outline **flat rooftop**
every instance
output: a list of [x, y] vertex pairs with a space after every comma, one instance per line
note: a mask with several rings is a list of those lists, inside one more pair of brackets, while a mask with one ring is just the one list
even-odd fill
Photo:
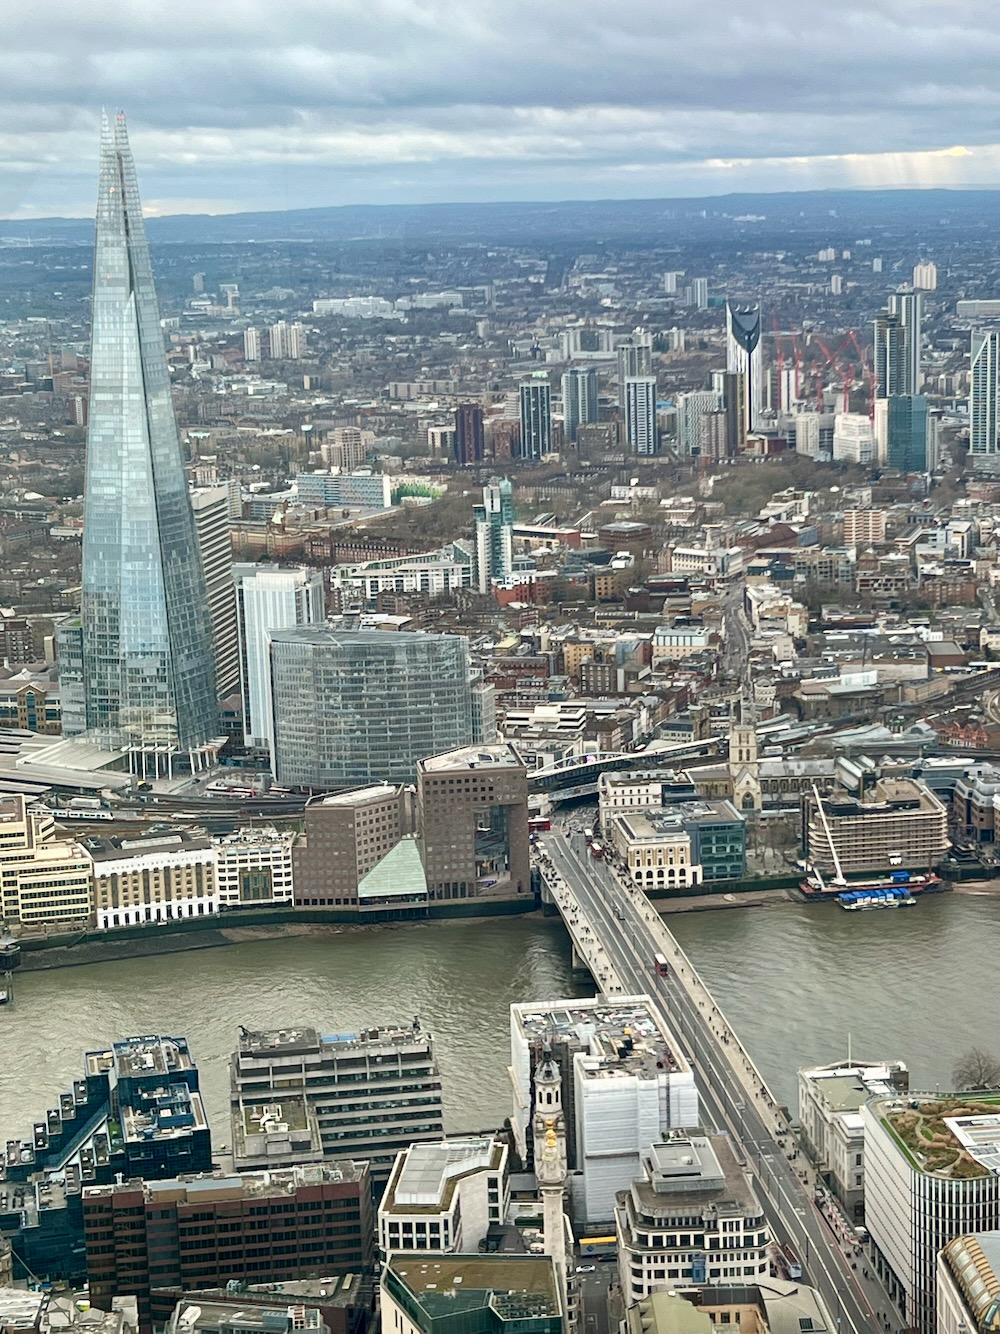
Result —
[[509, 744], [499, 744], [466, 747], [430, 757], [419, 762], [418, 771], [432, 773], [455, 770], [496, 769], [500, 768], [515, 769], [524, 769], [524, 764], [514, 747]]
[[382, 799], [389, 799], [397, 795], [401, 790], [399, 786], [386, 783], [377, 783], [324, 797], [319, 801], [310, 803], [310, 805], [335, 806], [352, 806]]
[[116, 1074], [119, 1079], [154, 1074], [175, 1074], [194, 1069], [186, 1038], [151, 1036], [134, 1036], [112, 1043], [112, 1051]]
[[411, 1025], [372, 1027], [355, 1032], [322, 1034], [309, 1027], [272, 1030], [240, 1030], [239, 1052], [251, 1056], [286, 1055], [319, 1053], [324, 1050], [338, 1051], [370, 1047], [406, 1045], [410, 1044], [429, 1045], [430, 1035], [417, 1026]]
[[684, 1213], [694, 1207], [710, 1207], [720, 1213], [760, 1214], [761, 1208], [749, 1180], [737, 1162], [728, 1138], [724, 1135], [691, 1135], [687, 1138], [657, 1142], [642, 1159], [646, 1177], [633, 1183], [631, 1191], [642, 1213], [647, 1215]]
[[145, 1201], [169, 1200], [191, 1203], [214, 1200], [245, 1198], [267, 1198], [291, 1194], [298, 1188], [333, 1183], [360, 1181], [367, 1166], [367, 1162], [344, 1159], [311, 1164], [302, 1164], [262, 1171], [226, 1174], [222, 1172], [205, 1173], [153, 1181], [133, 1181], [122, 1185], [108, 1184], [84, 1188], [84, 1196], [92, 1198], [96, 1195], [112, 1195], [117, 1191], [142, 1190]]
[[590, 1078], [610, 1078], [622, 1073], [656, 1076], [668, 1072], [687, 1071], [688, 1065], [674, 1036], [659, 1028], [649, 997], [624, 997], [619, 1000], [565, 1000], [541, 1005], [517, 1004], [511, 1008], [525, 1039], [574, 1039], [599, 1064], [585, 1067]]
[[467, 1309], [493, 1304], [509, 1319], [559, 1315], [559, 1296], [553, 1263], [548, 1256], [484, 1255], [422, 1256], [393, 1252], [387, 1259], [387, 1268], [414, 1293], [430, 1314], [457, 1314], [456, 1300]]
[[424, 1210], [436, 1212], [448, 1206], [456, 1183], [464, 1176], [487, 1169], [499, 1170], [503, 1160], [503, 1146], [488, 1137], [413, 1144], [406, 1151], [399, 1170], [394, 1173], [379, 1211], [406, 1214]]
[[166, 1327], [167, 1331], [220, 1330], [245, 1331], [250, 1334], [282, 1334], [293, 1329], [321, 1330], [324, 1326], [321, 1313], [315, 1307], [301, 1308], [296, 1311], [289, 1305], [247, 1303], [234, 1296], [230, 1301], [214, 1301], [183, 1299], [177, 1305]]
[[181, 1138], [197, 1130], [207, 1129], [208, 1123], [200, 1094], [189, 1090], [185, 1084], [175, 1083], [154, 1089], [143, 1089], [137, 1104], [121, 1107], [121, 1127], [125, 1142], [159, 1141]]

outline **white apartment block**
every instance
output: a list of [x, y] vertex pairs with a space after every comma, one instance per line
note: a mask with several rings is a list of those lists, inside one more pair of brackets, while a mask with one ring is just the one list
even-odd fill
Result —
[[[950, 1242], [963, 1235], [1000, 1229], [1000, 1169], [996, 1149], [998, 1116], [995, 1110], [987, 1111], [968, 1099], [895, 1099], [872, 1100], [863, 1106], [866, 1191], [866, 1224], [874, 1247], [873, 1262], [903, 1316], [899, 1323], [913, 1326], [924, 1334], [936, 1334], [935, 1290], [938, 1253]], [[927, 1142], [926, 1133], [940, 1140], [940, 1131], [920, 1132], [930, 1122], [943, 1123], [952, 1146], [945, 1161], [932, 1156], [940, 1150]], [[960, 1115], [963, 1102], [969, 1106], [971, 1115]], [[955, 1174], [958, 1164], [966, 1175]]]
[[373, 560], [364, 563], [338, 565], [331, 573], [332, 585], [347, 595], [371, 600], [384, 592], [419, 593], [434, 596], [473, 586], [473, 566], [470, 556], [459, 547], [449, 547], [438, 552]]
[[860, 547], [865, 548], [885, 542], [887, 512], [885, 510], [873, 509], [846, 510], [843, 515], [844, 535], [844, 545], [848, 547]]
[[908, 1088], [907, 1067], [900, 1061], [878, 1063], [841, 1061], [820, 1067], [798, 1070], [798, 1106], [804, 1144], [825, 1183], [836, 1195], [848, 1216], [861, 1223], [864, 1212], [864, 1132], [861, 1108], [870, 1097], [891, 1095]]
[[217, 914], [220, 904], [216, 880], [216, 852], [208, 841], [195, 839], [184, 842], [180, 836], [167, 836], [160, 840], [123, 840], [120, 845], [109, 844], [93, 850], [93, 900], [98, 929], [103, 929]]
[[504, 1223], [510, 1200], [507, 1146], [501, 1140], [479, 1137], [414, 1144], [398, 1153], [378, 1211], [379, 1246], [384, 1253], [407, 1251], [443, 1253], [474, 1253], [480, 1250], [490, 1227]]
[[292, 848], [294, 837], [293, 833], [280, 833], [274, 828], [242, 828], [232, 835], [215, 841], [217, 891], [220, 905], [227, 906], [251, 905], [261, 903], [291, 903], [293, 899]]

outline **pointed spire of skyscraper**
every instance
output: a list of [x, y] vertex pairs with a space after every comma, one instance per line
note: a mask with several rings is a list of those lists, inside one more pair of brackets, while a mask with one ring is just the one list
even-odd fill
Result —
[[91, 375], [86, 467], [81, 618], [76, 641], [63, 662], [68, 708], [63, 731], [90, 734], [104, 747], [129, 749], [139, 770], [157, 772], [166, 757], [185, 751], [193, 757], [218, 733], [210, 627], [203, 574], [171, 396], [171, 388], [136, 176], [123, 113], [102, 119], [92, 317]]

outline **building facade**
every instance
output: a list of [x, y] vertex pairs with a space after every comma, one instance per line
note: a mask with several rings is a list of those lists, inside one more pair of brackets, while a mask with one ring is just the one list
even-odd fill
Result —
[[727, 300], [727, 372], [743, 376], [743, 432], [756, 430], [764, 404], [763, 352], [761, 344], [762, 318], [760, 304], [738, 304]]
[[848, 1217], [861, 1224], [864, 1218], [864, 1130], [861, 1109], [867, 1098], [907, 1092], [909, 1084], [908, 1070], [901, 1061], [880, 1063], [864, 1062], [836, 1062], [822, 1067], [802, 1069], [798, 1072], [798, 1106], [803, 1144], [825, 1183], [835, 1194]]
[[938, 797], [917, 779], [880, 779], [863, 801], [846, 795], [824, 798], [822, 812], [809, 792], [803, 796], [803, 848], [810, 862], [825, 874], [835, 872], [837, 859], [844, 874], [868, 871], [882, 871], [891, 866], [923, 871], [940, 863], [949, 847], [947, 810]]
[[485, 454], [484, 414], [482, 406], [477, 403], [464, 403], [458, 405], [455, 411], [454, 461], [461, 466], [473, 465], [481, 462]]
[[514, 507], [512, 483], [508, 480], [493, 478], [483, 489], [483, 503], [473, 508], [473, 581], [479, 593], [489, 594], [494, 583], [510, 579], [513, 572], [513, 533], [516, 516]]
[[93, 900], [97, 927], [103, 929], [217, 914], [220, 906], [215, 849], [208, 840], [174, 836], [158, 840], [153, 838], [115, 843], [109, 840], [91, 847], [93, 863]]
[[275, 566], [241, 564], [235, 567], [236, 597], [238, 628], [240, 683], [244, 714], [244, 739], [248, 746], [271, 751], [274, 743], [271, 700], [270, 633], [295, 626], [322, 624], [325, 616], [325, 601], [322, 575], [317, 571], [301, 567], [282, 569]]
[[969, 408], [970, 453], [974, 458], [993, 458], [1000, 450], [1000, 329], [971, 334], [971, 366]]
[[872, 1240], [874, 1265], [894, 1300], [903, 1322], [926, 1334], [936, 1334], [935, 1290], [937, 1255], [950, 1242], [966, 1234], [995, 1231], [1000, 1225], [1000, 1177], [995, 1160], [995, 1106], [964, 1098], [873, 1099], [863, 1106], [866, 1195], [866, 1224]]
[[547, 375], [543, 373], [537, 373], [519, 385], [520, 457], [524, 459], [539, 459], [552, 451], [552, 430], [551, 391]]
[[18, 924], [23, 928], [62, 924], [90, 924], [93, 911], [92, 856], [77, 842], [57, 839], [54, 822], [50, 813], [36, 806], [30, 807], [27, 799], [20, 795], [0, 797], [0, 915], [5, 922]]
[[430, 1036], [416, 1022], [410, 1026], [371, 1028], [353, 1033], [322, 1036], [310, 1028], [252, 1032], [241, 1028], [239, 1047], [230, 1062], [232, 1110], [235, 1118], [245, 1103], [281, 1102], [282, 1096], [300, 1097], [315, 1110], [324, 1153], [330, 1157], [350, 1156], [369, 1163], [373, 1182], [380, 1187], [387, 1181], [398, 1153], [416, 1141], [443, 1139], [441, 1080]]
[[938, 1256], [936, 1287], [936, 1334], [990, 1334], [1000, 1326], [1000, 1230], [960, 1236], [948, 1243]]
[[222, 699], [240, 688], [239, 650], [230, 525], [231, 492], [228, 484], [193, 489], [191, 497], [197, 539], [204, 575], [211, 621], [212, 641], [218, 698]]
[[122, 112], [102, 129], [94, 278], [80, 623], [64, 632], [79, 641], [60, 661], [82, 668], [77, 688], [64, 697], [64, 733], [88, 733], [105, 749], [127, 749], [136, 768], [170, 769], [175, 756], [198, 768], [218, 730], [210, 613], [171, 396], [171, 388], [135, 170]]
[[629, 451], [641, 456], [649, 456], [658, 453], [658, 436], [656, 410], [656, 379], [652, 376], [626, 378], [623, 391], [623, 408], [625, 427], [626, 444]]
[[615, 1219], [619, 1242], [619, 1278], [623, 1300], [627, 1306], [665, 1288], [681, 1291], [710, 1285], [743, 1284], [763, 1281], [769, 1273], [768, 1249], [771, 1238], [762, 1208], [745, 1173], [740, 1169], [727, 1136], [690, 1134], [664, 1137], [642, 1154], [642, 1176], [616, 1198]]
[[375, 782], [413, 782], [419, 759], [468, 744], [474, 740], [472, 694], [467, 640], [455, 635], [328, 629], [305, 626], [271, 633], [270, 642], [275, 775], [280, 783], [319, 790], [345, 788]]
[[216, 864], [216, 887], [220, 908], [293, 902], [293, 867], [292, 848], [294, 836], [291, 832], [278, 832], [276, 828], [243, 826], [232, 834], [214, 841]]
[[413, 829], [410, 794], [400, 785], [376, 784], [369, 787], [310, 801], [305, 810], [303, 832], [296, 838], [293, 853], [295, 903], [302, 907], [357, 907], [359, 882]]
[[425, 1253], [474, 1253], [484, 1249], [490, 1228], [498, 1229], [506, 1219], [510, 1198], [507, 1144], [500, 1139], [468, 1138], [413, 1144], [398, 1155], [378, 1209], [379, 1246], [383, 1253], [414, 1251]]
[[598, 378], [596, 370], [592, 368], [570, 368], [562, 376], [563, 419], [564, 440], [575, 444], [579, 427], [597, 422], [599, 417]]
[[529, 848], [527, 768], [515, 749], [507, 743], [457, 749], [422, 759], [417, 766], [417, 824], [429, 897], [440, 899], [476, 897], [487, 892], [529, 894], [531, 879]]
[[224, 1288], [231, 1282], [285, 1281], [356, 1272], [370, 1267], [374, 1259], [371, 1187], [366, 1162], [337, 1161], [265, 1172], [126, 1183], [85, 1189], [83, 1199], [83, 1217], [91, 1300], [109, 1305], [113, 1298], [133, 1294], [138, 1300], [141, 1329], [146, 1330], [164, 1313], [153, 1310], [153, 1289]]

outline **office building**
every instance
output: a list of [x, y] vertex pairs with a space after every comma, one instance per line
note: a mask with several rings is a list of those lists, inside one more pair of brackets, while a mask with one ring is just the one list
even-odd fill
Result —
[[727, 372], [742, 375], [744, 384], [743, 429], [745, 433], [757, 428], [763, 407], [764, 380], [761, 339], [762, 317], [760, 305], [739, 304], [727, 301]]
[[706, 453], [706, 431], [705, 418], [709, 415], [719, 412], [722, 407], [722, 395], [710, 390], [697, 390], [677, 395], [676, 400], [676, 448], [680, 457], [699, 457]]
[[138, 1302], [141, 1327], [146, 1330], [170, 1313], [154, 1309], [153, 1289], [225, 1288], [231, 1282], [275, 1282], [357, 1272], [370, 1266], [374, 1260], [371, 1185], [366, 1162], [339, 1161], [290, 1167], [273, 1171], [103, 1185], [84, 1189], [82, 1206], [90, 1298], [109, 1306], [114, 1298], [133, 1294]]
[[474, 742], [472, 689], [467, 640], [455, 635], [365, 630], [348, 631], [302, 626], [270, 633], [274, 769], [279, 783], [322, 791], [379, 782], [413, 782], [419, 759]]
[[92, 917], [92, 860], [88, 851], [75, 841], [58, 839], [51, 814], [22, 795], [0, 796], [0, 919], [25, 929], [62, 924], [90, 925]]
[[413, 1144], [398, 1154], [378, 1209], [379, 1246], [383, 1253], [411, 1251], [441, 1254], [474, 1253], [486, 1250], [489, 1231], [498, 1232], [505, 1221], [510, 1201], [510, 1191], [507, 1144], [501, 1139], [479, 1137]]
[[456, 1315], [460, 1313], [462, 1334], [497, 1334], [506, 1329], [532, 1334], [565, 1334], [569, 1324], [556, 1265], [547, 1255], [511, 1254], [425, 1256], [391, 1253], [386, 1259], [380, 1279], [380, 1306], [384, 1330], [397, 1334], [447, 1334], [455, 1328]]
[[1000, 1327], [1000, 1230], [959, 1236], [944, 1246], [938, 1257], [936, 1285], [936, 1334], [988, 1334]]
[[836, 416], [834, 423], [832, 456], [834, 461], [846, 462], [864, 466], [872, 466], [875, 461], [875, 436], [868, 415], [857, 413], [841, 413]]
[[238, 631], [240, 679], [246, 746], [272, 751], [273, 743], [270, 662], [270, 636], [272, 632], [297, 626], [322, 624], [325, 618], [325, 598], [321, 572], [303, 567], [283, 569], [276, 566], [239, 564], [234, 569]]
[[285, 321], [279, 321], [270, 327], [269, 336], [270, 359], [275, 360], [296, 360], [306, 356], [306, 332], [302, 323], [289, 323]]
[[997, 1106], [968, 1096], [908, 1098], [893, 1097], [866, 1101], [861, 1110], [864, 1125], [865, 1217], [872, 1244], [872, 1261], [900, 1316], [899, 1323], [927, 1334], [937, 1334], [935, 1299], [937, 1256], [947, 1244], [965, 1235], [992, 1232], [1000, 1228], [1000, 1188], [996, 1144]]
[[559, 1069], [567, 1139], [567, 1160], [570, 1171], [580, 1175], [579, 1189], [573, 1185], [576, 1214], [590, 1225], [607, 1225], [614, 1217], [616, 1192], [628, 1189], [641, 1172], [641, 1160], [650, 1143], [671, 1130], [699, 1125], [699, 1100], [691, 1067], [672, 1034], [661, 1028], [648, 997], [604, 997], [591, 1000], [562, 1000], [511, 1005], [511, 1077], [513, 1085], [512, 1134], [522, 1162], [529, 1163], [533, 1151], [530, 1130], [538, 1068], [551, 1059]]
[[519, 385], [520, 455], [522, 459], [539, 459], [552, 452], [552, 432], [551, 391], [547, 375], [541, 371]]
[[598, 390], [598, 375], [594, 368], [571, 368], [562, 375], [562, 390], [564, 430], [564, 441], [571, 443], [576, 443], [578, 428], [582, 425], [597, 423], [599, 415]]
[[923, 295], [919, 290], [892, 294], [886, 311], [874, 320], [874, 354], [875, 396], [881, 398], [896, 394], [915, 395], [920, 393], [922, 379], [921, 359]]
[[261, 343], [260, 330], [255, 327], [248, 327], [244, 332], [244, 362], [259, 362], [261, 358]]
[[823, 813], [819, 813], [814, 795], [806, 793], [803, 800], [803, 847], [810, 862], [826, 876], [836, 871], [834, 849], [844, 874], [881, 871], [891, 866], [925, 871], [941, 862], [950, 846], [947, 830], [948, 812], [935, 793], [917, 780], [883, 778], [861, 800], [845, 795], [823, 799]]
[[244, 1104], [281, 1103], [283, 1096], [301, 1098], [315, 1111], [324, 1153], [330, 1158], [351, 1157], [368, 1161], [373, 1183], [381, 1188], [388, 1178], [398, 1153], [416, 1141], [443, 1139], [441, 1080], [430, 1037], [415, 1020], [412, 1026], [369, 1028], [360, 1032], [321, 1036], [312, 1028], [263, 1031], [240, 1030], [239, 1047], [230, 1061], [231, 1107], [234, 1118], [241, 1118]]
[[665, 806], [606, 814], [603, 825], [605, 836], [615, 848], [634, 882], [646, 890], [680, 890], [705, 882], [743, 877], [746, 870], [746, 827], [744, 818], [727, 799], [712, 801], [674, 801]]
[[103, 749], [127, 751], [133, 769], [168, 773], [180, 757], [192, 768], [202, 767], [218, 729], [210, 615], [171, 395], [171, 388], [136, 176], [122, 113], [103, 125], [95, 252], [80, 621], [66, 628], [61, 637], [75, 640], [60, 657], [65, 680], [78, 668], [78, 678], [64, 694], [63, 717], [65, 735], [89, 734]]
[[265, 825], [249, 825], [214, 840], [216, 890], [220, 908], [268, 904], [290, 904], [293, 900], [293, 863], [292, 850], [294, 835]]
[[473, 577], [475, 587], [482, 593], [489, 594], [495, 582], [507, 581], [513, 573], [513, 533], [515, 517], [512, 483], [507, 479], [492, 478], [483, 489], [483, 503], [473, 508], [474, 543], [473, 548]]
[[231, 494], [228, 484], [193, 489], [191, 496], [196, 534], [204, 575], [211, 625], [216, 684], [219, 700], [239, 689], [239, 649], [230, 526]]
[[305, 808], [302, 834], [296, 839], [293, 852], [293, 868], [296, 905], [302, 907], [358, 907], [359, 884], [414, 829], [409, 791], [402, 785], [378, 784], [310, 801]]
[[89, 850], [93, 863], [93, 904], [98, 929], [106, 929], [218, 914], [220, 903], [216, 875], [217, 861], [214, 848], [208, 839], [179, 835], [130, 839], [89, 839]]
[[454, 460], [460, 467], [481, 463], [485, 453], [484, 415], [482, 406], [477, 403], [463, 403], [458, 405], [455, 411]]
[[658, 452], [658, 437], [656, 413], [656, 380], [654, 376], [629, 378], [624, 381], [623, 399], [626, 445], [629, 451], [641, 456], [652, 456]]
[[930, 291], [935, 291], [937, 287], [938, 273], [936, 264], [932, 261], [922, 261], [914, 266], [912, 274], [912, 288]]
[[869, 1098], [905, 1094], [909, 1086], [909, 1072], [903, 1062], [873, 1062], [839, 1061], [822, 1067], [802, 1069], [798, 1073], [798, 1103], [802, 1143], [824, 1183], [836, 1196], [847, 1217], [859, 1224], [864, 1221], [864, 1131], [860, 1108]]
[[433, 899], [469, 898], [485, 893], [530, 893], [527, 769], [513, 746], [504, 743], [453, 750], [420, 760], [417, 766], [417, 825], [429, 895]]
[[1000, 330], [972, 334], [969, 412], [970, 454], [973, 459], [993, 459], [1000, 451]]
[[769, 1275], [768, 1249], [771, 1237], [762, 1207], [746, 1174], [739, 1166], [727, 1135], [689, 1133], [658, 1137], [642, 1154], [642, 1174], [616, 1197], [615, 1222], [619, 1240], [618, 1277], [626, 1306], [666, 1287], [678, 1291], [700, 1287], [761, 1282]]
[[637, 330], [633, 335], [628, 336], [619, 341], [616, 350], [617, 370], [620, 399], [624, 394], [624, 385], [627, 379], [648, 377], [653, 374], [652, 363], [652, 334]]

